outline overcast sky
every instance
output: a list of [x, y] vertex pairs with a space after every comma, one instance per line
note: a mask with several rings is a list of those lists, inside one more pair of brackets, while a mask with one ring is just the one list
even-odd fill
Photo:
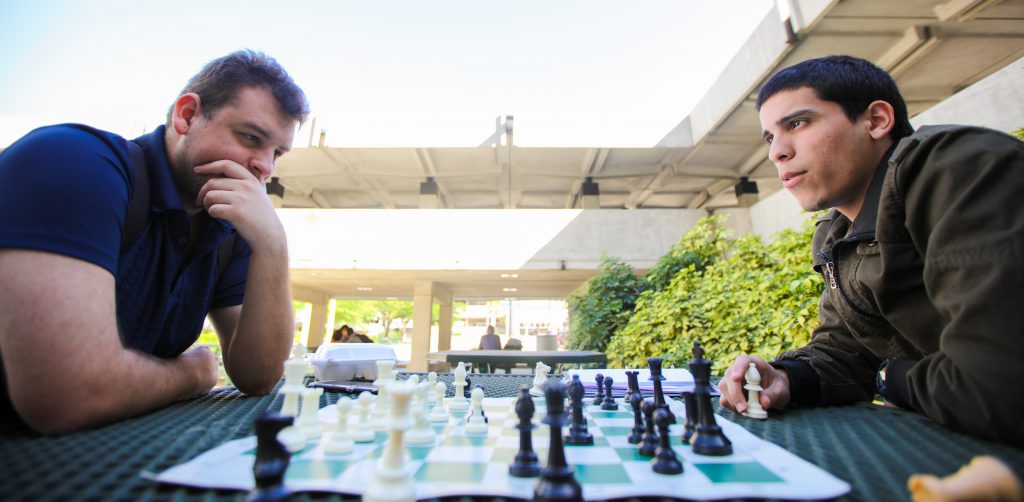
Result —
[[[206, 61], [240, 48], [260, 49], [280, 60], [307, 94], [319, 129], [324, 127], [329, 146], [477, 146], [493, 133], [497, 115], [515, 116], [515, 143], [524, 146], [652, 146], [686, 116], [776, 2], [772, 0], [579, 1], [429, 1], [238, 1], [234, 0], [114, 1], [37, 0], [0, 2], [0, 148], [32, 128], [49, 123], [79, 121], [130, 136], [155, 128], [183, 85]], [[296, 137], [296, 146], [304, 146], [308, 138]]]

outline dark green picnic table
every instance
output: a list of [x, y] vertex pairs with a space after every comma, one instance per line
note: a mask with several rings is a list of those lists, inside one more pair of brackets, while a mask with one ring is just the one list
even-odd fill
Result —
[[[94, 430], [53, 438], [39, 436], [20, 423], [0, 423], [0, 500], [194, 500], [198, 501], [245, 500], [246, 492], [198, 489], [154, 483], [140, 475], [144, 472], [156, 473], [189, 460], [222, 443], [253, 435], [253, 418], [264, 412], [280, 410], [282, 398], [276, 394], [250, 398], [229, 387], [216, 389], [204, 397], [182, 402], [152, 413]], [[775, 443], [852, 485], [852, 491], [844, 500], [876, 501], [909, 499], [905, 486], [908, 476], [915, 473], [950, 474], [976, 455], [987, 454], [1000, 458], [1024, 479], [1024, 450], [952, 432], [915, 413], [866, 403], [845, 406], [772, 411], [769, 421], [755, 421], [721, 408], [717, 412], [763, 439]], [[514, 396], [519, 387], [533, 384], [531, 375], [480, 374], [471, 376], [474, 385], [482, 385], [489, 396]], [[339, 494], [305, 493], [293, 496], [292, 500], [345, 500]], [[335, 403], [340, 394], [328, 392], [323, 395], [321, 406]], [[452, 374], [440, 374], [439, 381], [451, 382]]]

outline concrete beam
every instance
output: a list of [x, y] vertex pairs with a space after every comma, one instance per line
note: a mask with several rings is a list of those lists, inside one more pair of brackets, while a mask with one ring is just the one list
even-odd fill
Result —
[[426, 356], [429, 351], [432, 322], [432, 312], [434, 293], [433, 281], [417, 281], [414, 285], [413, 304], [413, 335], [411, 359], [407, 366], [407, 371], [420, 372], [426, 372], [428, 365]]

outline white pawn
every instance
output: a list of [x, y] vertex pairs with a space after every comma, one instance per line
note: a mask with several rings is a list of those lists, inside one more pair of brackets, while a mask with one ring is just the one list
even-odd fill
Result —
[[298, 426], [307, 439], [321, 438], [323, 430], [318, 414], [320, 397], [323, 392], [323, 388], [306, 388], [303, 394], [303, 405], [298, 420]]
[[483, 415], [483, 406], [484, 392], [482, 388], [477, 387], [473, 389], [471, 394], [472, 404], [472, 413], [468, 423], [465, 428], [466, 434], [480, 434], [487, 435], [488, 427]]
[[352, 405], [352, 400], [346, 398], [342, 398], [336, 403], [337, 415], [336, 430], [332, 433], [330, 438], [325, 447], [325, 452], [332, 454], [343, 454], [351, 452], [354, 448], [354, 444], [351, 435], [348, 430], [348, 420]]
[[[432, 371], [427, 374], [427, 381], [429, 384], [429, 389], [431, 390], [435, 389], [437, 381], [437, 373]], [[428, 403], [433, 405], [436, 401], [435, 400], [436, 397], [434, 393], [428, 392]]]
[[762, 420], [767, 418], [767, 413], [760, 404], [759, 399], [759, 394], [763, 389], [760, 385], [761, 378], [755, 366], [755, 363], [750, 363], [745, 374], [746, 384], [743, 389], [748, 390], [747, 410], [742, 414], [748, 417]]
[[364, 391], [358, 396], [357, 403], [359, 408], [356, 426], [349, 434], [354, 441], [360, 443], [371, 442], [375, 439], [375, 434], [370, 424], [370, 406], [372, 405], [374, 398], [370, 392]]
[[449, 418], [448, 412], [445, 407], [444, 398], [447, 388], [445, 382], [436, 382], [433, 386], [435, 393], [434, 406], [431, 411], [429, 417], [430, 422], [435, 423], [440, 423], [447, 422]]
[[466, 385], [466, 380], [467, 372], [464, 363], [459, 362], [454, 374], [454, 379], [453, 383], [454, 389], [454, 395], [449, 404], [450, 411], [464, 411], [469, 408], [469, 404], [465, 398], [464, 389]]
[[535, 376], [533, 386], [529, 392], [531, 396], [544, 397], [544, 386], [548, 380], [547, 375], [551, 368], [542, 362], [537, 362], [535, 369]]
[[408, 433], [406, 437], [406, 443], [415, 445], [432, 444], [435, 442], [436, 435], [431, 426], [428, 416], [428, 401], [427, 397], [431, 390], [428, 382], [424, 381], [417, 384], [415, 394], [414, 407], [412, 411], [415, 421], [415, 425]]

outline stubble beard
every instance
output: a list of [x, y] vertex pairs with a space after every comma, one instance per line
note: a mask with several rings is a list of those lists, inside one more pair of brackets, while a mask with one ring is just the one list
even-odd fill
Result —
[[196, 205], [196, 199], [200, 191], [205, 184], [213, 176], [205, 175], [198, 175], [193, 170], [195, 164], [192, 157], [186, 149], [177, 151], [171, 170], [172, 179], [179, 195], [187, 209], [191, 206], [193, 206], [203, 209], [201, 204]]

